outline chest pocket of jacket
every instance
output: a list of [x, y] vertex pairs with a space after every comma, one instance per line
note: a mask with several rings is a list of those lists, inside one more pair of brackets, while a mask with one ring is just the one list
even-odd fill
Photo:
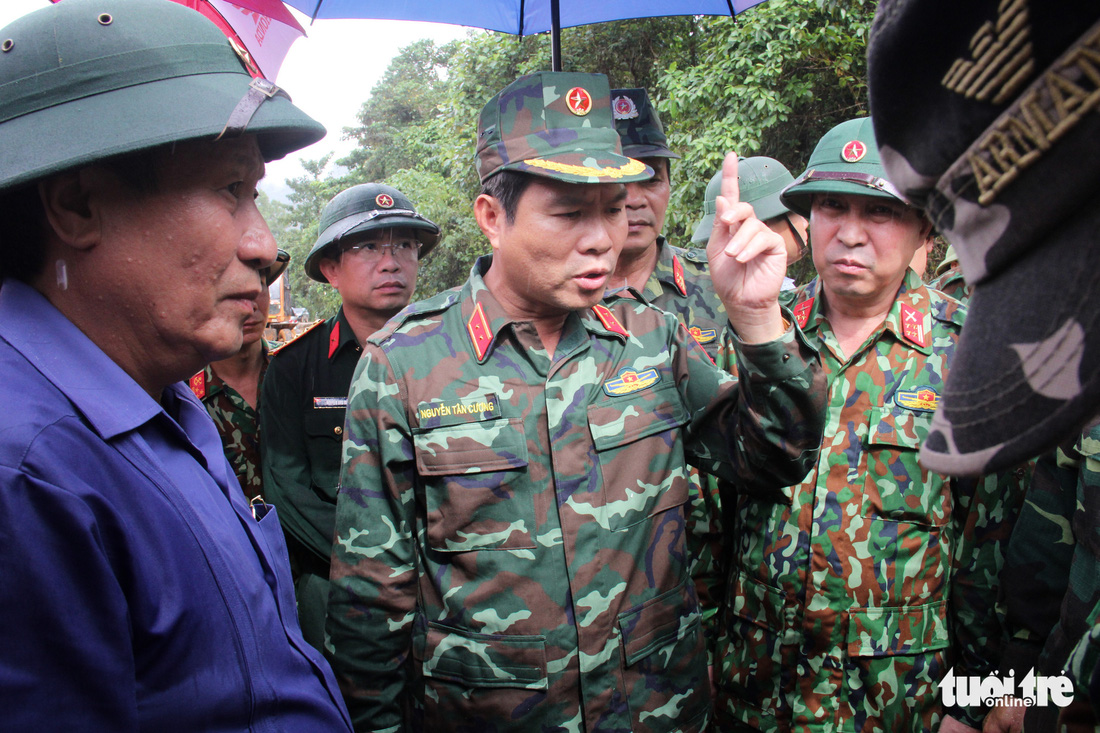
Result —
[[528, 458], [526, 439], [521, 418], [501, 418], [414, 430], [414, 444], [418, 474], [423, 478], [428, 544], [434, 550], [448, 552], [497, 549], [530, 549], [535, 547], [532, 537], [535, 517], [531, 491], [524, 491]]
[[338, 482], [342, 455], [342, 441], [346, 410], [342, 408], [313, 408], [306, 411], [303, 421], [307, 453], [310, 461], [312, 480], [317, 487], [323, 489], [332, 489], [332, 501], [335, 497], [335, 488]]
[[873, 517], [939, 527], [947, 523], [952, 507], [952, 499], [948, 482], [942, 476], [929, 472], [917, 463], [918, 450], [929, 432], [933, 413], [916, 411], [890, 404], [872, 408], [869, 423], [867, 469], [864, 478], [863, 516]]
[[636, 393], [598, 401], [588, 407], [588, 420], [601, 474], [602, 506], [594, 508], [597, 521], [611, 531], [627, 529], [662, 511], [685, 504], [688, 499], [688, 476], [684, 457], [681, 430], [690, 417], [674, 384], [658, 385], [650, 394]]

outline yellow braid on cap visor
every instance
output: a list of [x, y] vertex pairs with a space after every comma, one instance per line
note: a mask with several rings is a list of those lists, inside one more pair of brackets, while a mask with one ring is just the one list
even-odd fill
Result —
[[635, 175], [645, 171], [646, 165], [640, 161], [631, 159], [629, 163], [621, 167], [611, 167], [595, 168], [587, 166], [569, 164], [540, 159], [529, 159], [522, 161], [527, 165], [566, 174], [581, 176], [618, 178], [629, 175]]

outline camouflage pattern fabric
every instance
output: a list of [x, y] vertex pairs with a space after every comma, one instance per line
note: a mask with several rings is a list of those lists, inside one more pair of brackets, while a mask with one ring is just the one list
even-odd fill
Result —
[[618, 298], [568, 316], [552, 360], [531, 323], [511, 321], [481, 279], [491, 260], [481, 257], [464, 286], [411, 306], [368, 342], [351, 388], [333, 557], [327, 632], [330, 658], [359, 730], [580, 731], [700, 731], [711, 709], [699, 612], [684, 542], [688, 459], [763, 496], [777, 496], [779, 487], [799, 479], [816, 457], [824, 383], [814, 355], [795, 328], [770, 344], [742, 347], [739, 382], [716, 368], [673, 317], [634, 299]]
[[[1064, 447], [1039, 459], [1007, 551], [1004, 575], [1013, 581], [1002, 588], [1008, 640], [1000, 668], [1017, 670], [1017, 680], [1030, 668], [1043, 675], [1058, 675], [1068, 668], [1066, 663], [1075, 644], [1089, 634], [1100, 612], [1100, 425], [1091, 426], [1072, 446]], [[1028, 730], [1055, 730], [1059, 708], [1034, 706], [1028, 709], [1024, 724]], [[1080, 695], [1087, 699], [1087, 686], [1093, 669], [1077, 669]]]
[[608, 79], [605, 75], [562, 72], [544, 72], [522, 76], [486, 103], [479, 117], [475, 165], [482, 182], [502, 170], [513, 170], [575, 183], [624, 183], [649, 179], [653, 170], [640, 161], [624, 156], [611, 114]]
[[[263, 494], [263, 482], [260, 446], [259, 399], [256, 410], [234, 389], [223, 381], [209, 365], [203, 371], [204, 394], [200, 398], [214, 422], [222, 439], [224, 453], [232, 466], [237, 479], [248, 501]], [[261, 386], [269, 361], [268, 350], [271, 345], [264, 341], [264, 360], [260, 375]]]
[[[1074, 682], [1074, 702], [1059, 713], [1057, 729], [1059, 733], [1085, 733], [1100, 729], [1100, 720], [1097, 715], [1100, 705], [1100, 620], [1096, 614], [1100, 609], [1094, 609], [1090, 630], [1073, 648], [1065, 666], [1066, 673]], [[1032, 733], [1032, 729], [1025, 720], [1026, 733]]]
[[966, 283], [956, 254], [950, 245], [947, 250], [944, 258], [938, 266], [933, 279], [927, 285], [966, 304], [969, 300], [971, 289]]
[[[768, 504], [742, 496], [736, 509], [724, 639], [720, 645], [718, 721], [726, 726], [747, 725], [766, 731], [934, 731], [944, 714], [937, 688], [946, 671], [984, 676], [994, 668], [1001, 633], [995, 614], [997, 580], [1018, 497], [1018, 481], [950, 480], [918, 466], [917, 452], [932, 419], [965, 314], [964, 306], [925, 287], [911, 269], [884, 324], [850, 357], [843, 356], [824, 313], [817, 279], [788, 296], [808, 338], [818, 347], [829, 382], [829, 405], [819, 462], [802, 482], [786, 489], [790, 504]], [[982, 713], [952, 709], [949, 714], [979, 727]]]

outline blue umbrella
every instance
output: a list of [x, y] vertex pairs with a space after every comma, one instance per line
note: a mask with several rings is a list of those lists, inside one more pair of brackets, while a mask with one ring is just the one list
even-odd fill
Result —
[[634, 18], [686, 15], [732, 16], [764, 1], [761, 0], [284, 0], [288, 4], [314, 19], [339, 18], [361, 18], [426, 21], [470, 26], [519, 35], [530, 35], [551, 31], [553, 68], [560, 71], [560, 28]]

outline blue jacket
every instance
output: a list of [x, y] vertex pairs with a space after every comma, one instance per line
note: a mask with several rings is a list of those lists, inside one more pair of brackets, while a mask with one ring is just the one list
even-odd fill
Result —
[[133, 731], [347, 731], [351, 725], [328, 664], [303, 641], [297, 620], [285, 545], [274, 509], [257, 521], [245, 503], [208, 414], [183, 382], [168, 387], [158, 404], [38, 292], [10, 279], [0, 287], [0, 706], [0, 730]]

